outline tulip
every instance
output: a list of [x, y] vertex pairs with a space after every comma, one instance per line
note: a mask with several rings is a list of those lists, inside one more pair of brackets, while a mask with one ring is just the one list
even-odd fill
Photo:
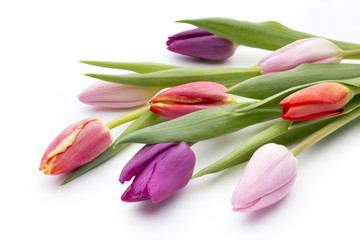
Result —
[[298, 91], [290, 95], [281, 101], [280, 104], [283, 107], [282, 112], [282, 118], [286, 120], [295, 121], [300, 121], [313, 119], [321, 117], [325, 117], [334, 115], [341, 112], [343, 107], [353, 98], [354, 92], [347, 87], [342, 84], [335, 82], [325, 82], [323, 83], [316, 84]]
[[244, 171], [244, 173], [232, 196], [232, 202], [233, 210], [239, 212], [252, 212], [269, 206], [277, 202], [286, 196], [290, 190], [296, 178], [296, 170], [297, 160], [291, 152], [285, 146], [272, 143], [269, 143], [259, 148], [253, 155], [249, 161]]
[[49, 174], [53, 175], [68, 172], [76, 169], [92, 160], [105, 151], [112, 141], [112, 138], [108, 127], [98, 119], [88, 118], [76, 122], [64, 129], [52, 142], [46, 150], [42, 157], [39, 170], [44, 172], [44, 174]]
[[181, 85], [166, 90], [162, 92], [150, 101], [150, 110], [156, 114], [162, 117], [169, 119], [173, 119], [192, 112], [216, 106], [224, 105], [232, 101], [231, 95], [224, 93], [227, 89], [222, 85], [217, 83], [211, 82], [195, 82]]
[[102, 81], [101, 81], [89, 86], [81, 92], [78, 96], [79, 100], [83, 103], [99, 107], [110, 108], [127, 108], [139, 106], [147, 103], [156, 93], [159, 90], [155, 88], [140, 87], [125, 85]]
[[126, 181], [130, 181], [132, 177], [135, 177], [132, 183], [123, 194], [121, 197], [122, 201], [131, 202], [141, 201], [150, 199], [154, 203], [160, 202], [174, 193], [186, 186], [192, 175], [195, 164], [195, 155], [186, 142], [178, 143], [170, 142], [168, 143], [161, 143], [153, 145], [147, 145], [140, 150], [125, 166], [122, 171], [119, 180], [122, 184]]
[[225, 60], [233, 55], [238, 45], [228, 40], [218, 36], [212, 34], [202, 29], [198, 28], [196, 29], [190, 30], [179, 33], [169, 37], [167, 42], [168, 50], [177, 53], [190, 56], [208, 60]]
[[319, 38], [313, 37], [315, 38], [309, 38], [298, 40], [275, 51], [263, 58], [259, 63], [261, 67], [261, 73], [264, 74], [283, 71], [289, 70], [298, 66], [304, 63], [337, 63], [341, 61], [343, 57], [342, 50], [333, 43], [325, 39]]

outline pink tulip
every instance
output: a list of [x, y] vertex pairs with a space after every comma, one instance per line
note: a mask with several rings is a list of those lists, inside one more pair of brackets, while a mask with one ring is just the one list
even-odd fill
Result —
[[290, 95], [281, 101], [280, 104], [283, 107], [282, 112], [282, 118], [286, 120], [295, 121], [300, 121], [313, 119], [330, 116], [337, 114], [341, 112], [343, 107], [351, 100], [354, 95], [353, 91], [350, 91], [350, 89], [344, 85], [336, 82], [326, 82], [322, 83], [316, 84], [298, 91]]
[[222, 85], [217, 83], [211, 82], [194, 82], [177, 86], [166, 90], [158, 95], [150, 101], [150, 110], [156, 114], [162, 117], [169, 119], [173, 119], [192, 112], [216, 106], [224, 105], [228, 102], [232, 100], [231, 95], [224, 93], [227, 89]]
[[64, 129], [52, 142], [46, 150], [42, 157], [39, 170], [44, 172], [44, 174], [49, 174], [53, 175], [68, 172], [74, 170], [92, 160], [105, 151], [112, 141], [112, 138], [108, 127], [98, 119], [88, 118], [76, 122]]
[[83, 103], [99, 107], [110, 108], [127, 108], [139, 106], [147, 103], [156, 93], [159, 90], [155, 88], [139, 87], [126, 85], [113, 83], [109, 82], [101, 81], [96, 83], [85, 88], [83, 92], [78, 95], [79, 100]]
[[232, 202], [233, 210], [239, 212], [249, 212], [258, 210], [269, 206], [277, 202], [287, 195], [295, 180], [296, 176], [296, 170], [297, 160], [294, 156], [285, 146], [272, 143], [269, 143], [259, 148], [253, 155], [245, 168], [244, 173], [232, 196]]
[[342, 50], [333, 43], [325, 39], [319, 38], [313, 37], [315, 38], [309, 38], [298, 40], [275, 51], [263, 58], [259, 63], [261, 67], [261, 73], [264, 74], [283, 71], [289, 70], [298, 66], [304, 63], [337, 63], [341, 61], [343, 57], [341, 54]]

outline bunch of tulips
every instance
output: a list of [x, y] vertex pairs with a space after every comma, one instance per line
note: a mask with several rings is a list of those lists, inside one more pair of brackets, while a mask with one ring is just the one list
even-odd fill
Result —
[[[180, 21], [191, 24], [198, 28], [172, 35], [166, 43], [169, 51], [212, 61], [222, 61], [231, 57], [240, 45], [273, 51], [259, 61], [258, 65], [247, 68], [183, 67], [151, 62], [120, 62], [80, 61], [84, 63], [109, 68], [128, 70], [136, 73], [119, 75], [99, 74], [85, 74], [101, 81], [85, 89], [78, 97], [81, 102], [98, 107], [123, 109], [138, 108], [105, 124], [100, 119], [88, 118], [75, 122], [63, 130], [47, 148], [41, 160], [40, 170], [47, 174], [61, 174], [71, 172], [69, 176], [62, 184], [67, 183], [113, 157], [132, 143], [146, 144], [127, 163], [120, 173], [119, 183], [133, 181], [121, 197], [121, 201], [132, 202], [150, 200], [154, 203], [160, 202], [186, 186], [191, 179], [219, 172], [239, 164], [248, 162], [230, 201], [234, 211], [243, 212], [255, 211], [272, 205], [287, 195], [296, 179], [297, 171], [297, 155], [345, 124], [360, 116], [360, 68], [358, 64], [340, 63], [344, 59], [360, 59], [360, 44], [337, 41], [293, 30], [275, 22], [255, 23], [224, 18], [206, 18]], [[191, 146], [197, 142], [225, 135], [259, 123], [275, 120], [274, 124], [258, 133], [227, 155], [198, 172], [193, 174], [196, 158]], [[131, 121], [131, 125], [113, 141], [110, 129]]]

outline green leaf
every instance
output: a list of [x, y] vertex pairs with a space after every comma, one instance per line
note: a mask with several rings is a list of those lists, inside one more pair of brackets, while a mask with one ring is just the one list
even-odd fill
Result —
[[183, 68], [178, 68], [159, 71], [150, 73], [140, 74], [113, 75], [107, 74], [84, 74], [87, 76], [111, 82], [144, 87], [156, 87], [160, 88], [171, 87], [191, 82], [204, 81], [208, 81], [217, 82], [226, 86], [231, 86], [249, 78], [260, 75], [260, 71], [259, 68], [249, 68], [245, 69], [239, 68], [222, 68], [200, 67], [185, 67]]
[[270, 127], [262, 131], [248, 140], [230, 153], [219, 160], [203, 169], [194, 175], [193, 178], [195, 178], [209, 174], [219, 172], [234, 166], [248, 161], [256, 150], [263, 145], [269, 143], [275, 143], [285, 145], [290, 145], [299, 141], [313, 133], [334, 119], [324, 118], [322, 120], [308, 125], [297, 128], [289, 128], [292, 122], [286, 120], [282, 120], [276, 123]]
[[[270, 21], [258, 23], [243, 21], [227, 18], [203, 18], [201, 19], [195, 19], [176, 21], [183, 23], [188, 23], [203, 29], [214, 34], [227, 39], [240, 45], [270, 50], [276, 50], [288, 44], [300, 39], [312, 37], [316, 37], [314, 35], [294, 30], [274, 21]], [[356, 49], [360, 49], [360, 44], [351, 43], [329, 39], [328, 39], [344, 50]], [[350, 57], [358, 60], [360, 57]]]
[[[283, 91], [268, 97], [262, 100], [250, 105], [243, 109], [244, 110], [252, 109], [262, 107], [260, 108], [272, 109], [276, 109], [281, 108], [279, 104], [281, 100], [282, 100], [289, 95], [293, 93], [302, 89], [318, 83], [325, 82], [333, 81], [353, 86], [356, 87], [353, 89], [359, 88], [360, 86], [360, 77], [356, 78], [339, 80], [331, 80], [319, 81], [302, 85], [295, 86], [287, 89]], [[347, 104], [346, 108], [350, 108], [350, 106], [354, 105], [358, 100], [354, 100]]]
[[88, 61], [84, 60], [78, 62], [88, 64], [90, 65], [108, 68], [127, 70], [133, 71], [139, 73], [147, 73], [165, 70], [169, 69], [180, 68], [177, 66], [170, 65], [166, 64], [149, 62], [116, 62], [96, 61]]
[[292, 87], [312, 83], [328, 80], [329, 81], [335, 81], [349, 79], [353, 78], [357, 80], [356, 78], [360, 77], [360, 64], [328, 63], [323, 64], [303, 64], [291, 70], [282, 72], [262, 75], [244, 81], [232, 87], [227, 91], [228, 93], [245, 97], [257, 99], [264, 99]]
[[312, 120], [297, 122], [293, 122], [285, 120], [282, 120], [278, 122], [254, 136], [234, 150], [230, 153], [219, 160], [203, 169], [194, 175], [193, 178], [195, 178], [209, 174], [219, 172], [236, 165], [248, 161], [256, 150], [263, 145], [269, 143], [275, 143], [287, 146], [298, 142], [331, 123], [354, 111], [359, 109], [360, 105], [360, 96], [358, 95], [353, 98], [344, 108], [343, 112], [333, 116], [320, 118]]
[[242, 103], [210, 108], [194, 112], [172, 120], [145, 128], [132, 133], [116, 141], [115, 145], [126, 142], [134, 142], [152, 144], [164, 142], [178, 142], [182, 141], [191, 142], [196, 142], [216, 137], [230, 133], [252, 125], [281, 117], [281, 114], [279, 110], [269, 109], [253, 109], [245, 111], [241, 111], [252, 103]]
[[[76, 170], [65, 180], [60, 184], [62, 185], [66, 184], [78, 177], [94, 168], [108, 160], [117, 154], [130, 145], [129, 143], [119, 145], [115, 146], [116, 139], [111, 145], [100, 155], [93, 160], [84, 165]], [[156, 115], [149, 110], [145, 112], [126, 129], [117, 139], [121, 138], [132, 132], [150, 125], [157, 119], [160, 117]]]

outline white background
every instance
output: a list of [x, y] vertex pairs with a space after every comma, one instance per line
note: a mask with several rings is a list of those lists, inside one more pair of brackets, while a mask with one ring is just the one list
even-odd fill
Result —
[[[122, 167], [141, 146], [135, 144], [101, 166], [64, 186], [58, 186], [66, 176], [47, 176], [38, 170], [41, 157], [47, 146], [62, 129], [74, 121], [87, 117], [97, 117], [106, 122], [128, 111], [98, 110], [80, 103], [76, 97], [85, 87], [96, 81], [82, 75], [89, 72], [99, 72], [106, 73], [123, 72], [83, 65], [78, 60], [130, 61], [150, 61], [185, 66], [211, 66], [248, 67], [254, 65], [268, 51], [239, 47], [232, 59], [216, 64], [177, 55], [166, 50], [166, 37], [193, 26], [173, 22], [182, 19], [209, 17], [226, 17], [257, 22], [269, 20], [275, 20], [295, 29], [335, 39], [360, 43], [359, 12], [359, 0], [237, 1], [196, 1], [192, 0], [170, 1], [48, 1], [13, 1], [0, 0], [0, 88], [1, 120], [0, 216], [1, 222], [0, 239], [195, 239], [311, 239], [359, 239], [358, 217], [360, 213], [359, 137], [360, 126], [356, 120], [298, 156], [298, 178], [289, 195], [273, 207], [252, 214], [243, 214], [232, 212], [230, 201], [232, 193], [242, 173], [244, 166], [235, 167], [230, 170], [191, 181], [187, 187], [162, 203], [154, 204], [149, 202], [133, 203], [121, 203], [120, 196], [128, 185], [122, 185], [117, 181]], [[193, 149], [197, 157], [196, 171], [219, 159], [267, 125], [260, 125], [226, 136], [196, 144]], [[123, 130], [124, 126], [112, 132], [115, 137]]]

